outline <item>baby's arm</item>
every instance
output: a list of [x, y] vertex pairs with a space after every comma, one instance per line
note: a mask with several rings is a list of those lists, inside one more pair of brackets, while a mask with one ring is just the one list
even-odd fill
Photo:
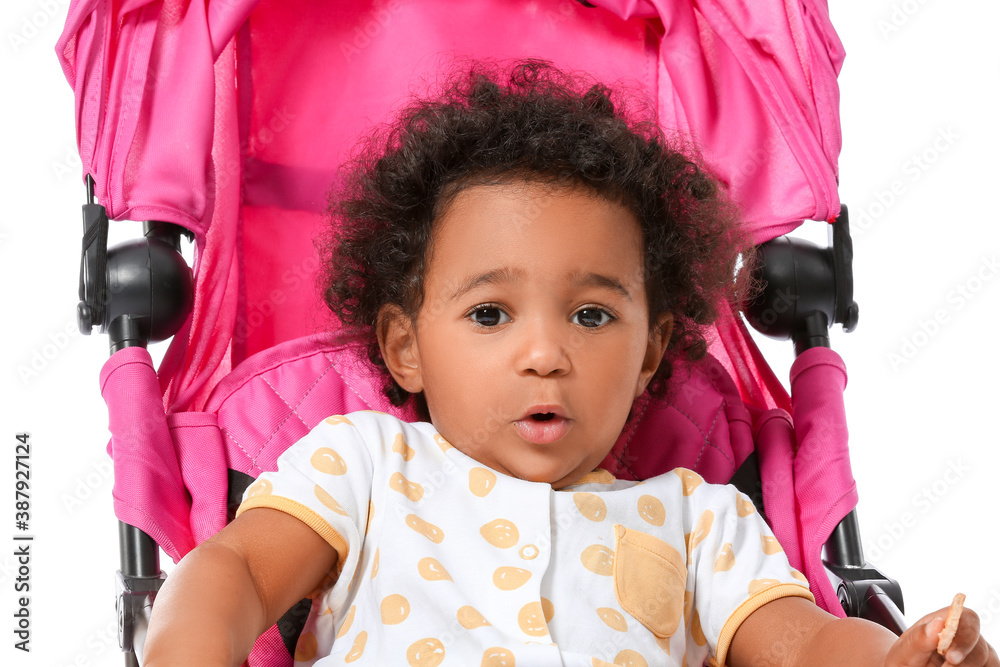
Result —
[[[948, 607], [927, 615], [898, 638], [882, 626], [857, 618], [836, 618], [804, 599], [788, 597], [779, 599], [764, 605], [749, 616], [738, 628], [731, 644], [727, 662], [730, 667], [819, 666], [923, 667], [943, 664], [936, 652], [938, 634], [943, 627]], [[979, 622], [975, 612], [965, 609], [946, 665], [967, 665], [979, 667], [1000, 667], [996, 652], [979, 633]]]
[[249, 509], [217, 534], [186, 555], [170, 575], [156, 598], [144, 651], [144, 667], [167, 667], [197, 665], [229, 667], [242, 664], [257, 638], [294, 604], [317, 587], [336, 565], [336, 551], [310, 527], [284, 512], [265, 508]]

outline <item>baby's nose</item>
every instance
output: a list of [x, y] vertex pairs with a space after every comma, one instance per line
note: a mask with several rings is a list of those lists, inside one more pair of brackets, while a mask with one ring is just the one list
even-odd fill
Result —
[[538, 323], [533, 326], [527, 327], [521, 332], [523, 339], [520, 345], [517, 362], [519, 372], [535, 374], [542, 376], [564, 374], [569, 371], [571, 366], [569, 345], [570, 337], [563, 327], [549, 323]]

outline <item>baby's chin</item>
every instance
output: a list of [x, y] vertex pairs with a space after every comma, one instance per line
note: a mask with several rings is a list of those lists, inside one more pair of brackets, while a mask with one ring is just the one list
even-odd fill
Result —
[[593, 470], [587, 466], [586, 470], [581, 469], [575, 470], [567, 474], [562, 474], [560, 477], [558, 472], [547, 476], [540, 476], [536, 475], [537, 479], [521, 478], [530, 481], [534, 481], [548, 484], [555, 490], [571, 486]]
[[[547, 484], [556, 490], [573, 485], [600, 466], [606, 454], [590, 466], [591, 462], [567, 461], [558, 459], [554, 451], [545, 451], [547, 447], [527, 448], [522, 451], [520, 459], [512, 460], [508, 457], [493, 457], [491, 448], [482, 446], [471, 446], [459, 439], [450, 440], [442, 433], [443, 437], [461, 452], [481, 465], [506, 476], [530, 482]], [[574, 462], [578, 463], [575, 468], [568, 469]]]

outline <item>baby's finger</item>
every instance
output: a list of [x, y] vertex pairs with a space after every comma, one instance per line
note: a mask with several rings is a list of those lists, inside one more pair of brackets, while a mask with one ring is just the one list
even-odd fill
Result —
[[984, 664], [988, 651], [988, 644], [980, 637], [980, 621], [977, 613], [969, 609], [963, 609], [960, 616], [954, 638], [945, 654], [947, 664], [959, 664], [980, 665]]
[[929, 664], [940, 664], [942, 660], [936, 653], [939, 634], [945, 625], [943, 616], [933, 616], [929, 615], [919, 621], [905, 632], [892, 646], [887, 657], [886, 665], [893, 667], [925, 667]]

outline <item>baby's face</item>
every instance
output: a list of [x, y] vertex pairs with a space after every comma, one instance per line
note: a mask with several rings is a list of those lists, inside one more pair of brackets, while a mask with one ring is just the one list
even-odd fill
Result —
[[568, 485], [598, 466], [618, 438], [635, 397], [642, 392], [658, 364], [667, 341], [651, 334], [643, 275], [642, 239], [639, 224], [629, 210], [580, 190], [518, 182], [514, 184], [470, 187], [460, 193], [435, 225], [424, 282], [424, 302], [418, 314], [407, 369], [397, 375], [406, 390], [424, 392], [433, 424], [445, 439], [472, 458], [496, 470], [518, 478], [561, 486]]

